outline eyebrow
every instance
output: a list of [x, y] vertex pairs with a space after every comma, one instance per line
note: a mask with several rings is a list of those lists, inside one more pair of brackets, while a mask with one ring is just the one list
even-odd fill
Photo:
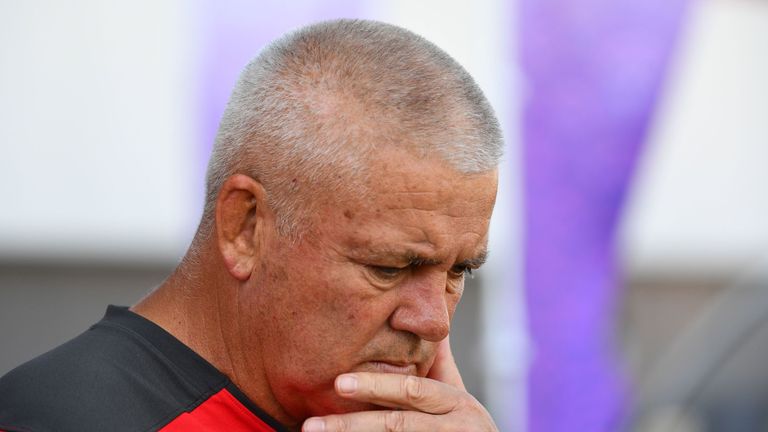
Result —
[[410, 254], [412, 255], [408, 255], [408, 266], [415, 267], [430, 265], [438, 265], [442, 263], [442, 261], [437, 259], [432, 259], [423, 257], [416, 255]]
[[476, 269], [485, 264], [489, 255], [489, 249], [484, 249], [475, 257], [457, 263], [457, 265], [474, 269]]
[[[429, 258], [423, 256], [411, 250], [402, 251], [386, 250], [374, 252], [374, 255], [379, 256], [402, 257], [404, 262], [405, 260], [408, 266], [412, 267], [416, 267], [434, 265], [439, 265], [443, 263], [443, 261], [439, 259]], [[476, 269], [483, 265], [487, 260], [489, 253], [487, 248], [481, 251], [477, 256], [462, 261], [453, 265], [475, 269]]]

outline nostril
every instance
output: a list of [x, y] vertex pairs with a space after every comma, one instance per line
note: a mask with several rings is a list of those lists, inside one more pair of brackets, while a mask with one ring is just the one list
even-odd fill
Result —
[[414, 304], [404, 305], [396, 309], [390, 318], [390, 326], [395, 330], [404, 331], [415, 334], [421, 339], [432, 342], [438, 342], [447, 336], [450, 328], [449, 317], [447, 308], [442, 301], [442, 305], [436, 304]]

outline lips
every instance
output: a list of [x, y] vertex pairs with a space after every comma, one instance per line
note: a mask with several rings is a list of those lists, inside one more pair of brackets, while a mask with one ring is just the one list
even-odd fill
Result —
[[405, 363], [382, 361], [372, 361], [367, 363], [373, 368], [375, 372], [396, 374], [407, 375], [417, 375], [417, 368], [415, 363]]

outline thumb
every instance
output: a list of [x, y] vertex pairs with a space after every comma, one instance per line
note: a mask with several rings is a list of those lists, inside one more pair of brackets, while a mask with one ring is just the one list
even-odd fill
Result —
[[463, 381], [456, 364], [450, 346], [449, 337], [446, 338], [439, 342], [436, 355], [435, 360], [426, 377], [448, 384], [461, 390], [466, 391]]

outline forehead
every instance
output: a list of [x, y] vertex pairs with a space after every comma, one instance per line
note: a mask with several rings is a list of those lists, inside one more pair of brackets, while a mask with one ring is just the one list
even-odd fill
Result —
[[[414, 157], [404, 152], [389, 151], [380, 154], [368, 165], [367, 182], [356, 191], [336, 197], [325, 207], [331, 217], [322, 219], [323, 231], [333, 234], [338, 243], [354, 251], [386, 254], [411, 252], [423, 256], [452, 259], [456, 256], [476, 254], [485, 249], [488, 225], [496, 195], [497, 177], [495, 172], [468, 175], [459, 173], [440, 160]], [[338, 221], [330, 226], [327, 221]]]

